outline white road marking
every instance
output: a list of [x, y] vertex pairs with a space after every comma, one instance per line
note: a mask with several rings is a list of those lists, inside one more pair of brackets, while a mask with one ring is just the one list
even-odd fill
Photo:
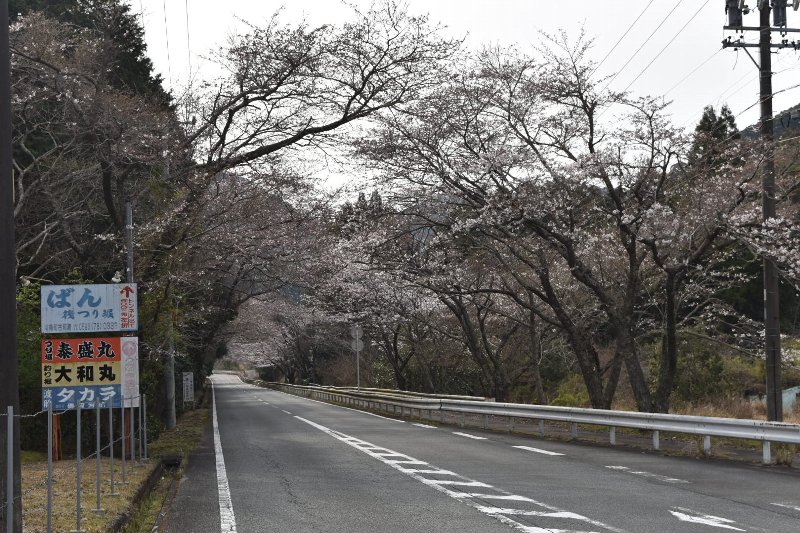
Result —
[[286, 410], [281, 409], [282, 412], [288, 415], [291, 415], [292, 413]]
[[487, 438], [485, 437], [478, 436], [460, 432], [453, 432], [454, 435], [456, 435], [476, 440], [487, 440]]
[[800, 506], [795, 505], [786, 503], [771, 503], [771, 505], [782, 507], [790, 509], [797, 511], [800, 511]]
[[582, 519], [581, 515], [575, 513], [564, 511], [559, 512], [541, 511], [533, 511], [508, 508], [486, 507], [480, 507], [479, 510], [487, 514], [505, 514], [531, 516], [539, 516], [557, 518]]
[[739, 531], [744, 531], [746, 530], [730, 525], [736, 523], [735, 521], [711, 515], [706, 515], [699, 512], [684, 508], [677, 507], [669, 512], [681, 521], [706, 525], [713, 527]]
[[447, 475], [456, 476], [459, 475], [451, 471], [446, 470], [432, 469], [408, 469], [404, 468], [401, 470], [405, 473], [425, 474], [434, 475]]
[[435, 429], [438, 427], [421, 423], [412, 423], [412, 425], [417, 427], [429, 429]]
[[227, 477], [219, 430], [215, 398], [215, 394], [212, 394], [212, 413], [216, 464], [216, 468], [221, 527], [221, 532], [235, 533], [237, 530], [234, 511]]
[[[527, 533], [585, 533], [576, 531], [529, 526], [516, 521], [506, 514], [525, 514], [526, 510], [510, 509], [508, 513], [504, 514], [494, 512], [497, 508], [485, 506], [479, 501], [488, 498], [495, 498], [528, 503], [543, 509], [538, 516], [545, 517], [553, 516], [572, 519], [615, 533], [624, 533], [624, 531], [578, 514], [569, 512], [529, 498], [508, 493], [492, 486], [439, 468], [423, 461], [410, 458], [406, 460], [395, 460], [389, 459], [373, 451], [377, 448], [382, 450], [386, 449], [326, 427], [301, 417], [294, 417], [334, 438], [351, 446], [426, 485], [455, 499], [517, 530]], [[435, 480], [419, 475], [432, 469], [438, 474], [445, 472], [461, 479], [459, 480]], [[465, 493], [450, 488], [477, 487], [489, 489], [483, 493]], [[408, 464], [423, 465], [429, 467], [424, 469], [406, 468]], [[496, 491], [496, 495], [490, 493], [489, 490]]]
[[655, 479], [667, 483], [691, 483], [688, 481], [643, 471], [636, 471], [624, 466], [608, 465], [606, 468], [631, 474], [647, 478]]
[[450, 486], [476, 487], [479, 488], [493, 488], [492, 486], [482, 482], [474, 481], [468, 481], [446, 480], [435, 480], [427, 479], [426, 482], [441, 486], [443, 485]]
[[554, 452], [537, 448], [525, 446], [511, 446], [514, 448], [533, 452], [541, 454], [549, 455], [554, 456], [563, 456], [563, 453]]
[[508, 500], [513, 501], [517, 501], [538, 504], [536, 501], [524, 496], [515, 495], [511, 494], [507, 495], [505, 494], [499, 494], [469, 493], [464, 493], [458, 496], [459, 497], [470, 498], [487, 499]]

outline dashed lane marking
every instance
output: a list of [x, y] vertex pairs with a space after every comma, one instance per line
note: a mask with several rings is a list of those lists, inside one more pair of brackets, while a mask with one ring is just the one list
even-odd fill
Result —
[[[405, 454], [388, 449], [339, 432], [301, 417], [294, 416], [299, 420], [417, 480], [422, 483], [518, 531], [529, 533], [578, 533], [579, 530], [560, 527], [577, 521], [581, 526], [590, 526], [615, 533], [624, 533], [622, 529], [615, 528], [577, 513], [573, 513], [526, 497], [512, 494], [482, 482], [467, 478], [449, 470], [443, 469]], [[486, 505], [486, 501], [492, 499], [527, 505], [528, 508], [509, 508]], [[484, 489], [477, 493], [462, 491], [471, 487]], [[538, 524], [532, 525], [518, 521], [535, 519]], [[451, 479], [434, 479], [428, 476], [446, 476]], [[393, 459], [389, 457], [400, 457], [403, 459]]]
[[527, 446], [513, 446], [513, 448], [529, 451], [541, 454], [553, 456], [562, 456], [565, 454], [561, 453]]
[[454, 435], [456, 435], [468, 438], [475, 440], [487, 440], [487, 438], [466, 433], [460, 432], [453, 432]]
[[713, 527], [738, 531], [746, 531], [746, 530], [733, 526], [736, 522], [732, 520], [716, 516], [704, 514], [700, 512], [685, 508], [680, 507], [676, 507], [669, 511], [675, 517], [684, 522], [695, 523]]
[[282, 412], [288, 415], [292, 415], [292, 413], [286, 410], [281, 409]]
[[630, 474], [652, 479], [653, 479], [667, 483], [680, 483], [687, 484], [691, 482], [684, 480], [661, 475], [644, 471], [633, 470], [627, 467], [623, 466], [610, 465], [605, 467], [609, 469], [624, 472]]
[[412, 423], [412, 425], [417, 427], [429, 429], [435, 429], [438, 427], [430, 425], [421, 423]]
[[783, 503], [771, 503], [771, 505], [777, 506], [790, 509], [797, 511], [800, 511], [800, 506], [796, 505], [797, 504]]
[[359, 413], [394, 422], [406, 424], [406, 421], [383, 416], [373, 413], [326, 402], [321, 401], [308, 398], [301, 397], [295, 396], [281, 391], [273, 390], [271, 391], [277, 393], [287, 395], [292, 397], [316, 403], [319, 403], [327, 406], [353, 411]]

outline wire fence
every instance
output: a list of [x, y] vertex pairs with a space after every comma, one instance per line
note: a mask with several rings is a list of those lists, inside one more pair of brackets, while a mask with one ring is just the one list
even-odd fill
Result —
[[[23, 516], [30, 516], [35, 514], [46, 515], [44, 531], [53, 532], [54, 502], [54, 488], [58, 486], [67, 490], [74, 489], [75, 508], [70, 511], [61, 506], [54, 512], [62, 517], [66, 513], [74, 513], [75, 531], [82, 531], [82, 497], [90, 491], [95, 500], [95, 506], [91, 511], [100, 514], [106, 512], [102, 507], [103, 497], [117, 496], [116, 486], [128, 483], [128, 469], [137, 467], [148, 460], [147, 425], [147, 399], [145, 395], [121, 398], [120, 407], [115, 407], [109, 402], [103, 403], [98, 400], [91, 404], [77, 405], [75, 409], [53, 411], [52, 406], [31, 414], [15, 413], [11, 405], [0, 414], [0, 432], [5, 432], [7, 447], [0, 452], [6, 454], [7, 469], [1, 482], [6, 486], [6, 500], [0, 503], [0, 522], [6, 526], [6, 531], [14, 531], [15, 509], [23, 509]], [[26, 473], [24, 491], [14, 478], [15, 434], [22, 419], [47, 418], [47, 470]], [[76, 431], [74, 460], [60, 462], [55, 467], [54, 454], [54, 420], [56, 416], [67, 416], [75, 413]], [[90, 464], [94, 460], [95, 477], [93, 491], [90, 484], [82, 483], [82, 474], [90, 472]], [[83, 449], [88, 442], [93, 442], [93, 452], [85, 455]], [[91, 419], [86, 436], [82, 435], [86, 419]], [[32, 500], [32, 505], [22, 505], [28, 500]], [[43, 499], [47, 502], [43, 505], [36, 505]], [[46, 492], [46, 497], [42, 498], [42, 492]], [[31, 483], [31, 477], [38, 478]], [[74, 487], [67, 486], [74, 481]]]

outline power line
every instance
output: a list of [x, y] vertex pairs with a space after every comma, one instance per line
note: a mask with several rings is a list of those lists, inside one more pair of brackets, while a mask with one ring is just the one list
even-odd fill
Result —
[[706, 0], [703, 4], [658, 53], [626, 87], [622, 92], [626, 92], [654, 63], [679, 36], [686, 28], [709, 3], [711, 0]]
[[611, 55], [612, 54], [641, 18], [648, 10], [654, 2], [656, 0], [650, 0], [650, 1], [641, 12], [638, 17], [634, 20], [624, 33], [618, 40], [611, 49], [605, 56], [597, 65], [593, 70], [592, 73], [598, 70]]
[[166, 0], [162, 0], [163, 12], [164, 16], [165, 32], [166, 41], [167, 63], [168, 76], [170, 88], [172, 88], [171, 62], [170, 53], [169, 37], [167, 17], [166, 6]]
[[666, 22], [684, 1], [685, 0], [679, 0], [679, 1], [644, 41], [640, 46], [626, 62], [608, 82], [604, 85], [603, 90], [608, 87], [631, 62], [639, 53], [655, 34]]
[[185, 7], [186, 27], [187, 49], [187, 53], [188, 71], [189, 77], [191, 80], [191, 73], [192, 69], [191, 60], [190, 32], [189, 19], [188, 0], [185, 0]]
[[704, 66], [714, 58], [722, 50], [718, 48], [715, 52], [704, 61], [696, 67], [679, 81], [666, 91], [663, 96], [665, 96], [671, 92], [683, 83]]

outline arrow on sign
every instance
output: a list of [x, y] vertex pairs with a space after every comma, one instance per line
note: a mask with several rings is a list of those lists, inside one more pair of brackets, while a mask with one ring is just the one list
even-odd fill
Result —
[[135, 290], [129, 286], [126, 286], [122, 289], [121, 289], [120, 293], [125, 295], [126, 298], [129, 298], [131, 294], [135, 292]]
[[703, 514], [693, 510], [679, 507], [677, 507], [669, 512], [681, 521], [706, 525], [719, 528], [740, 531], [744, 531], [746, 530], [730, 525], [735, 523], [735, 521], [715, 516]]

